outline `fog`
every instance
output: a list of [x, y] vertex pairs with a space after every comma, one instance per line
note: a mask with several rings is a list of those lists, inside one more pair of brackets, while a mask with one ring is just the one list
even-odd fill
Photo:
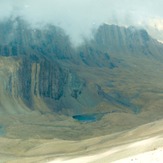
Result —
[[156, 28], [163, 27], [163, 9], [162, 11], [163, 1], [161, 0], [131, 0], [71, 0], [34, 0], [36, 1], [30, 0], [0, 0], [0, 20], [6, 19], [11, 16], [13, 17], [20, 16], [28, 21], [35, 26], [39, 26], [47, 23], [51, 23], [58, 26], [62, 27], [71, 38], [74, 43], [76, 44], [80, 43], [83, 37], [90, 37], [93, 30], [97, 28], [101, 23], [116, 24], [126, 26], [132, 25], [141, 26], [150, 26]]

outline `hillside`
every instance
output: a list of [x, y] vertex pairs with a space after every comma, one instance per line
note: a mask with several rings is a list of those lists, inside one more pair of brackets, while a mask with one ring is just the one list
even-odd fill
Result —
[[58, 27], [52, 25], [48, 25], [43, 28], [34, 28], [22, 19], [18, 18], [0, 22], [0, 90], [0, 126], [1, 124], [0, 132], [3, 137], [24, 139], [33, 138], [48, 139], [55, 138], [69, 140], [77, 140], [114, 133], [135, 127], [162, 118], [163, 90], [163, 67], [162, 63], [163, 59], [162, 54], [163, 45], [153, 38], [143, 29], [139, 29], [132, 27], [128, 28], [104, 24], [99, 27], [91, 40], [87, 40], [78, 47], [73, 47], [68, 37], [63, 30]]

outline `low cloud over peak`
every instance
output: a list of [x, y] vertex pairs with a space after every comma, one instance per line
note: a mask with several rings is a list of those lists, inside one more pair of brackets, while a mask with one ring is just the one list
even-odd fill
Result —
[[92, 29], [96, 29], [100, 24], [106, 22], [112, 24], [125, 25], [123, 26], [134, 25], [147, 25], [152, 19], [157, 18], [163, 18], [163, 11], [162, 9], [163, 1], [159, 0], [152, 1], [146, 0], [143, 1], [139, 0], [132, 0], [134, 1], [126, 0], [115, 0], [117, 1], [109, 0], [68, 0], [70, 1], [64, 0], [34, 0], [36, 1], [28, 0], [2, 0], [0, 3], [0, 7], [1, 13], [0, 18], [1, 20], [11, 16], [21, 16], [32, 24], [34, 25], [50, 23], [62, 27], [69, 34], [73, 41], [77, 44], [81, 41], [83, 37], [90, 37]]

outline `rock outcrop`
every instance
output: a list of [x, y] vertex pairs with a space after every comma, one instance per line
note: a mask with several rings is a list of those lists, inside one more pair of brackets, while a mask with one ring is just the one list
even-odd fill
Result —
[[[50, 111], [60, 112], [64, 114], [71, 114], [85, 112], [92, 108], [97, 110], [100, 103], [105, 102], [113, 105], [117, 105], [135, 110], [136, 106], [129, 101], [124, 101], [122, 96], [120, 101], [118, 96], [113, 97], [105, 91], [99, 93], [102, 88], [100, 84], [106, 87], [103, 81], [109, 80], [106, 74], [122, 65], [117, 56], [117, 54], [138, 54], [152, 56], [156, 55], [160, 58], [160, 52], [163, 47], [155, 40], [151, 38], [145, 30], [138, 30], [132, 27], [128, 28], [114, 26], [110, 26], [105, 24], [99, 27], [92, 40], [87, 42], [87, 41], [78, 48], [74, 49], [68, 37], [63, 30], [58, 27], [48, 25], [42, 29], [30, 27], [26, 22], [19, 18], [11, 19], [0, 23], [0, 45], [1, 65], [0, 70], [3, 80], [1, 80], [1, 88], [6, 97], [10, 97], [15, 100], [19, 100], [32, 110], [37, 109], [42, 112], [52, 112]], [[90, 69], [91, 72], [100, 71], [102, 68], [107, 69], [107, 73], [103, 70], [104, 75], [101, 75], [102, 71], [96, 75], [91, 74], [87, 75], [87, 69]], [[44, 103], [46, 109], [41, 109]], [[153, 47], [157, 44], [157, 51]], [[6, 62], [8, 65], [3, 66]], [[97, 69], [93, 71], [94, 67]]]

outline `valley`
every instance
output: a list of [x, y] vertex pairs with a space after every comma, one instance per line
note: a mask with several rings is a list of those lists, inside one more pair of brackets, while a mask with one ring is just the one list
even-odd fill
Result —
[[[162, 130], [160, 126], [162, 125], [163, 105], [163, 54], [162, 56], [163, 45], [149, 35], [145, 30], [132, 27], [128, 28], [104, 24], [99, 27], [92, 40], [86, 41], [81, 45], [75, 48], [71, 43], [68, 37], [62, 29], [51, 25], [41, 29], [33, 29], [23, 20], [19, 18], [0, 23], [0, 32], [1, 36], [0, 43], [0, 147], [0, 162], [13, 163], [25, 162], [29, 163], [36, 162], [46, 162], [64, 158], [69, 159], [75, 159], [77, 156], [92, 155], [110, 150], [120, 146], [120, 150], [112, 153], [109, 159], [108, 154], [100, 156], [101, 158], [105, 157], [111, 161], [116, 161], [116, 157], [119, 159], [127, 157], [128, 149], [123, 153], [124, 148], [136, 141], [143, 140], [157, 136], [162, 137]], [[158, 147], [162, 142], [162, 138], [157, 141]], [[133, 150], [133, 154], [139, 154]], [[149, 149], [142, 149], [143, 152]]]

